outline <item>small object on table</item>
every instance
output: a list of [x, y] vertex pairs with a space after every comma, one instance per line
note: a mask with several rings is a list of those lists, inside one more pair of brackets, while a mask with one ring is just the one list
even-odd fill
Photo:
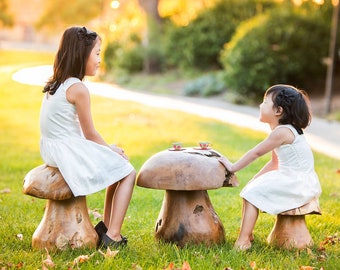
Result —
[[65, 181], [58, 168], [51, 167], [44, 164], [37, 167], [28, 172], [24, 178], [23, 193], [29, 195], [39, 198], [47, 199], [44, 215], [39, 225], [32, 236], [32, 245], [33, 249], [56, 249], [63, 250], [67, 248], [79, 248], [88, 247], [95, 248], [99, 239], [90, 219], [86, 202], [86, 196], [82, 196], [74, 197], [69, 187]]
[[175, 142], [173, 143], [172, 144], [172, 148], [168, 149], [174, 151], [179, 151], [183, 150], [182, 145], [184, 145], [180, 142]]
[[207, 190], [220, 188], [224, 186], [238, 186], [238, 182], [235, 175], [228, 172], [227, 173], [225, 167], [216, 159], [221, 155], [214, 150], [206, 151], [195, 150], [189, 147], [186, 151], [163, 151], [156, 154], [149, 158], [142, 166], [137, 177], [137, 185], [142, 187], [156, 189], [164, 189], [165, 193], [163, 202], [155, 228], [155, 238], [167, 242], [176, 243], [180, 248], [188, 244], [199, 244], [203, 243], [207, 245], [222, 243], [225, 241], [225, 233], [224, 228], [210, 201]]
[[211, 149], [212, 144], [209, 142], [199, 142], [199, 147], [203, 150]]

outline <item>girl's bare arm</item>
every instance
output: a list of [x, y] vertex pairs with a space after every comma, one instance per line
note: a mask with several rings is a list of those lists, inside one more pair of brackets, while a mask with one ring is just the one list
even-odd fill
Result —
[[[287, 128], [279, 128], [273, 130], [269, 136], [263, 141], [250, 150], [244, 155], [236, 162], [232, 163], [225, 158], [221, 158], [220, 161], [230, 172], [234, 172], [238, 171], [242, 169], [258, 158], [267, 153], [274, 150], [274, 149], [283, 144], [290, 143], [294, 140], [294, 136], [291, 131]], [[275, 166], [275, 163], [268, 163], [261, 171], [270, 167]]]
[[124, 152], [121, 148], [114, 145], [109, 146], [95, 128], [92, 117], [91, 111], [91, 107], [90, 96], [88, 88], [82, 83], [76, 83], [69, 88], [67, 92], [67, 100], [71, 103], [75, 105], [82, 130], [85, 137], [87, 139], [110, 148], [114, 151], [121, 155], [125, 158], [128, 159]]

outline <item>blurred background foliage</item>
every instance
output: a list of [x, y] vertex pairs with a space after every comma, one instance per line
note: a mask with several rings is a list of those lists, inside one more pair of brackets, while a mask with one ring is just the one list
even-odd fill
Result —
[[[40, 14], [34, 21], [34, 30], [47, 36], [59, 36], [64, 29], [71, 25], [86, 25], [99, 33], [103, 38], [103, 57], [104, 75], [120, 83], [129, 79], [129, 75], [138, 73], [149, 74], [163, 74], [175, 70], [179, 73], [195, 74], [183, 88], [183, 94], [188, 95], [210, 96], [228, 92], [235, 103], [257, 104], [267, 86], [278, 83], [288, 83], [307, 90], [311, 93], [323, 94], [327, 67], [324, 60], [328, 58], [333, 5], [331, 0], [173, 0], [80, 0], [74, 1], [34, 0], [42, 5]], [[8, 6], [15, 4], [17, 9], [21, 0], [0, 0], [0, 29], [12, 26], [15, 21]], [[334, 70], [338, 75], [338, 56]]]
[[329, 7], [325, 6], [320, 7], [307, 4], [298, 8], [286, 4], [243, 22], [237, 29], [234, 35], [221, 52], [221, 61], [224, 67], [226, 84], [231, 88], [239, 92], [239, 98], [255, 100], [262, 98], [263, 90], [276, 83], [288, 83], [303, 88], [317, 90], [312, 88], [320, 81], [324, 81], [327, 66], [322, 63], [322, 59], [327, 57], [329, 40], [331, 11]]
[[8, 27], [13, 25], [13, 18], [12, 14], [9, 13], [9, 9], [7, 0], [0, 0], [0, 30], [2, 26], [3, 27]]

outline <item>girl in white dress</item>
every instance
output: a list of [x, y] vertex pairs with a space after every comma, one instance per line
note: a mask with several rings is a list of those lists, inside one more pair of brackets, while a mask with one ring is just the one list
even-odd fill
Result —
[[101, 38], [95, 33], [83, 27], [71, 27], [64, 32], [55, 59], [52, 76], [45, 86], [43, 91], [45, 95], [42, 104], [40, 118], [40, 127], [41, 133], [40, 150], [42, 158], [47, 165], [58, 168], [75, 196], [84, 196], [106, 188], [106, 194], [104, 206], [104, 219], [95, 228], [99, 236], [99, 245], [103, 247], [126, 245], [128, 240], [121, 235], [121, 228], [133, 191], [136, 173], [122, 149], [114, 145], [108, 145], [96, 130], [91, 115], [89, 90], [82, 81], [85, 76], [94, 76], [100, 64], [100, 54]]
[[253, 240], [253, 230], [260, 210], [274, 215], [282, 212], [302, 206], [319, 197], [321, 193], [321, 188], [318, 177], [315, 172], [313, 154], [303, 134], [303, 129], [309, 125], [311, 120], [309, 101], [307, 93], [288, 85], [274, 85], [266, 91], [263, 102], [260, 106], [260, 121], [269, 124], [272, 131], [266, 139], [249, 151], [236, 162], [232, 164], [225, 156], [219, 159], [229, 172], [237, 172], [248, 165], [259, 157], [271, 151], [271, 159], [254, 177], [244, 188], [240, 194], [243, 199], [243, 209], [240, 233], [235, 243], [234, 247], [239, 250], [246, 250], [250, 248]]

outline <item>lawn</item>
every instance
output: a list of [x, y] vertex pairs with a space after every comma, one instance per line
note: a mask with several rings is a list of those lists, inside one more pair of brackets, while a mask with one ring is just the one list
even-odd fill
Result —
[[[31, 238], [43, 215], [45, 201], [22, 194], [23, 178], [28, 171], [42, 163], [39, 152], [39, 112], [42, 96], [41, 87], [22, 85], [11, 80], [11, 75], [21, 68], [43, 64], [51, 64], [53, 56], [49, 54], [21, 52], [0, 51], [0, 224], [0, 269], [182, 269], [183, 265], [189, 265], [193, 270], [214, 269], [339, 269], [340, 245], [339, 241], [340, 223], [340, 186], [339, 161], [320, 154], [315, 153], [316, 170], [319, 176], [323, 189], [320, 202], [323, 213], [321, 216], [307, 216], [307, 223], [315, 244], [310, 248], [302, 250], [283, 250], [267, 246], [266, 239], [273, 226], [275, 217], [261, 212], [255, 228], [255, 243], [249, 252], [238, 252], [232, 249], [239, 229], [241, 213], [241, 199], [238, 193], [247, 182], [268, 160], [269, 156], [262, 157], [247, 168], [237, 174], [240, 184], [238, 188], [225, 188], [209, 191], [211, 201], [225, 228], [226, 240], [224, 244], [210, 247], [202, 246], [189, 246], [181, 249], [174, 245], [156, 242], [154, 238], [154, 228], [165, 192], [137, 187], [136, 188], [121, 232], [129, 238], [129, 245], [113, 257], [104, 257], [99, 251], [92, 249], [53, 251], [48, 254], [45, 250], [31, 250]], [[194, 146], [199, 141], [211, 141], [214, 148], [232, 160], [238, 159], [242, 154], [264, 138], [265, 134], [247, 129], [232, 126], [217, 121], [175, 111], [149, 107], [137, 103], [113, 100], [92, 96], [92, 111], [97, 129], [108, 142], [120, 144], [125, 150], [137, 171], [150, 156], [169, 147], [173, 141], [181, 141], [186, 146]], [[93, 225], [99, 220], [93, 213], [98, 212], [102, 214], [104, 191], [86, 197]], [[54, 267], [48, 266], [45, 261], [48, 257], [53, 261]]]

